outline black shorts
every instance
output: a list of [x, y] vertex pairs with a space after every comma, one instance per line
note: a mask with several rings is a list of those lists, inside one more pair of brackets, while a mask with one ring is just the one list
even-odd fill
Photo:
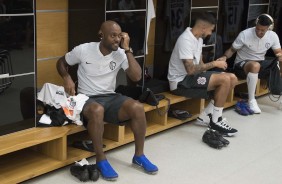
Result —
[[[235, 64], [234, 65], [234, 72], [237, 77], [241, 79], [246, 79], [247, 76], [244, 70], [244, 68], [245, 64], [249, 61], [241, 61]], [[262, 62], [269, 62], [267, 61], [255, 61], [258, 62], [261, 66], [262, 64]], [[261, 71], [260, 69], [260, 71], [259, 74]]]
[[234, 68], [234, 73], [237, 77], [241, 79], [245, 79], [246, 78], [246, 74], [244, 70], [244, 68], [245, 64], [249, 61], [241, 61], [235, 64], [234, 65], [233, 70]]
[[176, 90], [172, 91], [173, 94], [184, 96], [191, 98], [210, 98], [212, 94], [213, 91], [208, 91], [208, 87], [211, 75], [214, 74], [219, 73], [221, 72], [211, 71], [207, 71], [196, 75], [188, 75], [182, 80], [184, 81], [179, 82]]
[[[125, 96], [122, 95], [118, 93], [116, 93], [112, 94], [98, 95], [90, 96], [89, 98], [86, 102], [83, 108], [83, 109], [89, 104], [94, 102], [98, 103], [104, 107], [104, 121], [108, 123], [117, 124], [123, 123], [125, 121], [120, 121], [118, 118], [118, 113], [122, 105], [129, 97]], [[85, 127], [87, 127], [88, 122], [86, 116], [85, 118], [82, 114], [82, 120]]]

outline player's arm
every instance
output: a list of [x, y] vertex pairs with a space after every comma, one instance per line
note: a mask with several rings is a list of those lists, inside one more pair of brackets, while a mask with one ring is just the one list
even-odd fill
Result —
[[277, 58], [278, 58], [281, 63], [282, 61], [282, 52], [281, 48], [277, 49], [274, 49], [273, 51]]

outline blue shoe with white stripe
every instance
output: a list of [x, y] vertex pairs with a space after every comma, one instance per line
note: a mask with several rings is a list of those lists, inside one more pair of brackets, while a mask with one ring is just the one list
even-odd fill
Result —
[[99, 171], [102, 176], [105, 180], [109, 180], [112, 181], [117, 180], [118, 176], [118, 175], [115, 171], [111, 166], [107, 160], [103, 160], [96, 163], [96, 164]]
[[145, 155], [140, 155], [142, 156], [134, 156], [132, 160], [132, 163], [139, 167], [142, 167], [146, 173], [152, 174], [156, 174], [158, 171], [158, 167], [150, 162], [146, 157]]

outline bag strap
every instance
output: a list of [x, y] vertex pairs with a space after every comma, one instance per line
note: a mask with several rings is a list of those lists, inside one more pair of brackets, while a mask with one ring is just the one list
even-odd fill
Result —
[[159, 115], [162, 116], [164, 115], [169, 111], [170, 107], [170, 99], [166, 97], [163, 99], [166, 100], [168, 105], [167, 104], [167, 109], [166, 109], [163, 111], [159, 109], [158, 105], [156, 105], [156, 109]]

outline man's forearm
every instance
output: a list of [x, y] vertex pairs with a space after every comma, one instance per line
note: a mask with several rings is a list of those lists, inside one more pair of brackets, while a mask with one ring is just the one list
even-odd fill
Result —
[[227, 50], [225, 52], [223, 56], [225, 56], [227, 60], [228, 59], [232, 57], [232, 55], [237, 51], [232, 47]]
[[186, 70], [189, 75], [194, 75], [202, 72], [213, 68], [215, 67], [214, 62], [210, 62], [205, 64], [204, 63], [196, 64], [196, 65], [192, 62], [185, 62], [185, 66]]
[[134, 57], [135, 56], [131, 53], [126, 53], [128, 61], [129, 67], [127, 70], [127, 73], [130, 79], [134, 81], [139, 81], [142, 77], [142, 70], [140, 66]]
[[69, 73], [68, 72], [68, 66], [64, 58], [65, 57], [61, 57], [57, 62], [56, 66], [57, 68], [57, 70], [60, 76], [64, 79], [70, 77]]

